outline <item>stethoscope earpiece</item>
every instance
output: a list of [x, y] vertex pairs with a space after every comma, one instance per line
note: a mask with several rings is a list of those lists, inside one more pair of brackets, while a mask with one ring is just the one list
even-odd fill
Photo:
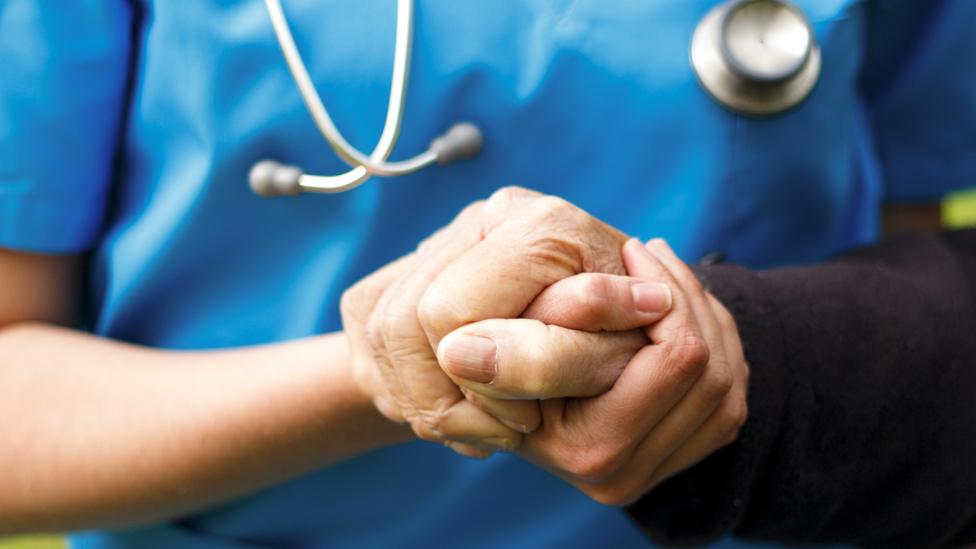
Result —
[[302, 190], [300, 182], [303, 172], [295, 166], [285, 165], [273, 160], [262, 160], [251, 167], [248, 178], [249, 185], [255, 193], [262, 197], [289, 196], [300, 194]]
[[[265, 159], [253, 165], [249, 172], [248, 183], [255, 194], [267, 198], [279, 196], [294, 196], [304, 192], [335, 193], [347, 191], [365, 182], [371, 175], [365, 167], [361, 165], [343, 174], [332, 176], [320, 176], [307, 174], [295, 166], [283, 164], [275, 160]], [[422, 167], [435, 163], [445, 165], [477, 155], [483, 147], [483, 135], [478, 127], [468, 122], [462, 122], [454, 125], [446, 132], [433, 140], [422, 157], [426, 163]]]
[[481, 149], [483, 139], [480, 130], [470, 123], [458, 123], [433, 141], [427, 150], [407, 160], [392, 162], [386, 161], [398, 140], [405, 100], [412, 39], [412, 0], [398, 0], [393, 68], [387, 114], [382, 133], [372, 153], [367, 156], [350, 144], [337, 129], [320, 98], [295, 43], [279, 0], [264, 0], [277, 39], [288, 67], [311, 115], [323, 136], [339, 157], [351, 167], [347, 172], [332, 176], [306, 175], [298, 168], [267, 160], [255, 164], [250, 171], [249, 183], [254, 192], [265, 197], [297, 194], [304, 192], [336, 193], [353, 189], [373, 176], [398, 176], [416, 172], [434, 164], [442, 165], [473, 156]]
[[781, 113], [801, 103], [813, 89], [819, 77], [821, 62], [820, 50], [808, 19], [800, 9], [788, 0], [730, 0], [711, 10], [700, 22], [694, 33], [690, 50], [691, 65], [700, 83], [717, 102], [738, 113], [754, 116], [769, 116]]
[[454, 125], [445, 133], [431, 141], [430, 148], [437, 156], [437, 163], [442, 166], [477, 155], [482, 149], [484, 140], [482, 133], [478, 127], [471, 123], [463, 122]]

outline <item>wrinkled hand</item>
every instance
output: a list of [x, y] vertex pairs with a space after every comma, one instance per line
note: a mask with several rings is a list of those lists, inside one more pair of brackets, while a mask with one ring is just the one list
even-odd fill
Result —
[[[448, 226], [423, 243], [416, 253], [370, 276], [346, 292], [342, 300], [343, 320], [352, 350], [356, 378], [388, 418], [409, 423], [420, 438], [444, 443], [465, 455], [483, 457], [495, 449], [512, 450], [518, 447], [524, 434], [539, 426], [541, 412], [535, 399], [501, 401], [484, 395], [472, 403], [442, 370], [434, 351], [444, 336], [462, 326], [487, 319], [507, 319], [552, 313], [558, 306], [530, 307], [538, 295], [551, 284], [581, 273], [625, 274], [620, 252], [624, 235], [561, 199], [517, 188], [507, 188], [495, 193], [489, 200], [470, 205]], [[512, 371], [506, 359], [545, 365], [556, 375], [560, 363], [570, 360], [579, 367], [602, 372], [599, 382], [575, 383], [571, 376], [522, 380], [525, 387], [547, 397], [596, 395], [609, 389], [634, 353], [648, 341], [642, 332], [626, 329], [645, 325], [660, 318], [667, 306], [667, 290], [657, 283], [643, 284], [642, 306], [627, 317], [609, 315], [599, 320], [592, 331], [572, 330], [572, 311], [584, 312], [599, 306], [600, 288], [621, 288], [596, 278], [574, 280], [576, 305], [565, 315], [568, 328], [525, 319], [504, 338], [470, 340], [461, 355], [498, 356], [497, 371]], [[640, 295], [627, 287], [626, 296]], [[543, 367], [525, 370], [543, 372]]]
[[[685, 469], [734, 440], [746, 418], [746, 395], [748, 372], [735, 323], [728, 311], [700, 285], [696, 277], [662, 240], [652, 241], [646, 249], [633, 239], [625, 245], [623, 255], [629, 274], [641, 279], [664, 282], [673, 289], [673, 308], [663, 319], [645, 330], [651, 343], [634, 355], [622, 372], [609, 372], [595, 365], [563, 356], [540, 369], [538, 362], [518, 360], [504, 353], [532, 352], [528, 349], [511, 349], [502, 345], [491, 380], [474, 374], [468, 337], [507, 338], [523, 320], [488, 320], [464, 326], [443, 339], [438, 352], [445, 369], [476, 403], [486, 399], [527, 399], [566, 396], [590, 398], [559, 398], [542, 401], [543, 420], [539, 429], [526, 437], [518, 453], [565, 479], [599, 502], [622, 505], [631, 503], [660, 482]], [[569, 322], [583, 329], [602, 324], [606, 318], [629, 318], [634, 304], [625, 295], [634, 282], [622, 277], [590, 276], [590, 283], [612, 299], [592, 300], [596, 307]], [[567, 323], [563, 309], [573, 301], [577, 276], [554, 284], [538, 297], [532, 308], [542, 322]]]

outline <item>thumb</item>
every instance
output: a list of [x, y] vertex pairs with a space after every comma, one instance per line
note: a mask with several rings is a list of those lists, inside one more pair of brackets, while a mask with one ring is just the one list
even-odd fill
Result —
[[593, 333], [552, 326], [530, 319], [491, 319], [467, 325], [447, 335], [438, 346], [438, 362], [455, 383], [481, 395], [501, 399], [544, 399], [566, 397], [586, 397], [604, 393], [611, 387], [624, 367], [636, 351], [648, 342], [640, 330], [619, 332]]
[[549, 286], [537, 296], [521, 316], [572, 329], [595, 332], [628, 330], [645, 326], [658, 321], [671, 309], [672, 295], [669, 287], [663, 283], [631, 277], [597, 273], [583, 273], [560, 280]]

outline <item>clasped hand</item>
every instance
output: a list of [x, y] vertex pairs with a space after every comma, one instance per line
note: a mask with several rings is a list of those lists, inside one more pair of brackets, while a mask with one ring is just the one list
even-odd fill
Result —
[[409, 424], [420, 439], [442, 443], [466, 456], [485, 457], [498, 450], [511, 451], [563, 478], [599, 502], [622, 505], [630, 503], [661, 482], [734, 440], [745, 420], [748, 371], [733, 318], [661, 239], [644, 246], [563, 200], [518, 188], [506, 188], [462, 211], [453, 222], [420, 245], [416, 252], [383, 268], [348, 290], [341, 299], [343, 320], [352, 351], [355, 379], [388, 419]]

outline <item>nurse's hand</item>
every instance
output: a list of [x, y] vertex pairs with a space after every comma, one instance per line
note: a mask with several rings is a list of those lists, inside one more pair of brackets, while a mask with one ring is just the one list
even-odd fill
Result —
[[[495, 193], [489, 200], [470, 205], [447, 227], [426, 241], [410, 259], [370, 277], [348, 290], [342, 300], [343, 321], [350, 339], [358, 380], [388, 418], [409, 422], [419, 438], [443, 443], [468, 456], [484, 456], [496, 449], [513, 450], [521, 443], [522, 435], [539, 424], [539, 408], [536, 400], [493, 401], [483, 397], [477, 406], [466, 399], [459, 388], [441, 369], [434, 351], [444, 335], [464, 325], [489, 318], [518, 318], [544, 289], [555, 282], [583, 272], [625, 274], [620, 252], [625, 236], [563, 200], [522, 189], [508, 188]], [[534, 323], [526, 330], [534, 336], [530, 348], [552, 361], [570, 358], [602, 371], [603, 388], [588, 387], [596, 394], [608, 388], [634, 352], [647, 342], [640, 330], [594, 333]], [[655, 283], [658, 299], [645, 295], [646, 311], [606, 319], [607, 330], [624, 330], [652, 322], [666, 313], [666, 289]], [[489, 340], [464, 351], [491, 353]], [[577, 390], [568, 379], [566, 390]], [[582, 306], [592, 305], [592, 299], [584, 299]]]
[[[663, 241], [652, 241], [646, 250], [634, 239], [624, 247], [624, 259], [631, 276], [667, 283], [673, 290], [673, 309], [664, 319], [646, 329], [651, 342], [633, 357], [608, 391], [588, 398], [551, 399], [542, 401], [543, 422], [538, 430], [526, 436], [519, 453], [527, 459], [559, 475], [602, 504], [629, 505], [659, 483], [733, 441], [746, 418], [746, 396], [748, 372], [735, 323], [728, 311], [700, 285], [697, 279]], [[439, 351], [444, 367], [472, 398], [547, 398], [554, 395], [566, 395], [565, 386], [575, 386], [576, 396], [587, 397], [605, 389], [605, 380], [571, 360], [546, 365], [532, 359], [531, 348], [523, 358], [510, 351], [505, 360], [499, 360], [493, 380], [485, 384], [466, 376], [470, 369], [453, 363], [454, 346], [468, 336], [510, 339], [519, 337], [519, 320], [489, 320], [462, 327], [442, 340]], [[565, 289], [573, 284], [572, 277], [548, 288], [536, 303], [558, 304], [574, 293]], [[633, 303], [623, 298], [615, 304], [605, 300], [595, 312], [595, 318], [627, 314]], [[558, 311], [553, 315], [541, 314], [545, 322], [563, 322]], [[622, 278], [606, 278], [607, 288], [624, 283]]]

